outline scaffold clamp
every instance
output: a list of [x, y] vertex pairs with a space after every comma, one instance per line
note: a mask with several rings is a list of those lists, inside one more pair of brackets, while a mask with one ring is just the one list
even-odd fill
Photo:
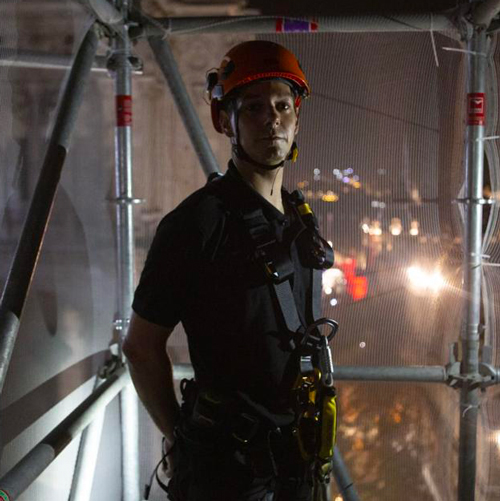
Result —
[[448, 380], [447, 382], [450, 387], [458, 389], [467, 385], [470, 390], [479, 388], [484, 391], [486, 388], [500, 383], [500, 369], [496, 368], [490, 364], [486, 363], [480, 363], [478, 373], [474, 374], [463, 374], [461, 371], [461, 362], [454, 362], [446, 366]]

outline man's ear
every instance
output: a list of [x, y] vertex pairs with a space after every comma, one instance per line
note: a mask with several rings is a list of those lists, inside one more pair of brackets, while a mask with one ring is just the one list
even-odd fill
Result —
[[219, 114], [219, 123], [222, 130], [224, 134], [228, 137], [232, 137], [234, 136], [234, 132], [232, 127], [231, 120], [228, 114], [225, 110], [221, 110]]
[[295, 137], [298, 133], [299, 129], [299, 116], [298, 111], [297, 109], [296, 122], [294, 132]]

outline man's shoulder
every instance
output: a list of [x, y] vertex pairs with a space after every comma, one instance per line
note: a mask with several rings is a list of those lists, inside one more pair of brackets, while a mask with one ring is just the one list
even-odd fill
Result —
[[177, 226], [194, 231], [200, 231], [204, 236], [209, 236], [220, 223], [228, 217], [231, 205], [227, 180], [224, 176], [219, 179], [210, 182], [193, 193], [181, 202], [178, 206], [165, 216], [160, 223], [159, 228], [164, 228], [173, 226]]

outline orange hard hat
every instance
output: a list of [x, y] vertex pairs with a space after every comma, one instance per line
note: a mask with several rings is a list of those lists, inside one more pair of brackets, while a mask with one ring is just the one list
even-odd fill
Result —
[[234, 90], [257, 80], [276, 78], [284, 79], [291, 83], [298, 91], [296, 106], [300, 105], [301, 99], [308, 97], [310, 93], [310, 87], [296, 57], [284, 47], [273, 42], [256, 40], [244, 42], [232, 48], [225, 56], [219, 68], [207, 74], [207, 92], [211, 101], [213, 125], [218, 132], [222, 132], [219, 122], [219, 116], [222, 100]]

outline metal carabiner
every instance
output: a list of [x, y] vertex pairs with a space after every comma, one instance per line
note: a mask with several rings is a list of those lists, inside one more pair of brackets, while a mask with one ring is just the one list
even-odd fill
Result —
[[[337, 332], [339, 325], [335, 320], [327, 318], [322, 318], [310, 324], [307, 328], [301, 343], [303, 345], [307, 344], [310, 337], [318, 346], [320, 344], [322, 338], [326, 338], [327, 342], [329, 342], [333, 339]], [[321, 333], [323, 332], [318, 328], [323, 325], [326, 325], [332, 328], [327, 335]], [[313, 331], [316, 330], [318, 334], [314, 336]]]
[[[333, 373], [334, 371], [333, 364], [329, 342], [333, 339], [337, 332], [339, 325], [336, 321], [326, 318], [321, 318], [308, 326], [304, 335], [302, 342], [302, 346], [311, 346], [315, 348], [319, 351], [319, 367], [323, 384], [327, 387], [333, 387]], [[325, 325], [330, 327], [331, 329], [329, 333], [323, 333], [320, 329], [320, 327]]]

